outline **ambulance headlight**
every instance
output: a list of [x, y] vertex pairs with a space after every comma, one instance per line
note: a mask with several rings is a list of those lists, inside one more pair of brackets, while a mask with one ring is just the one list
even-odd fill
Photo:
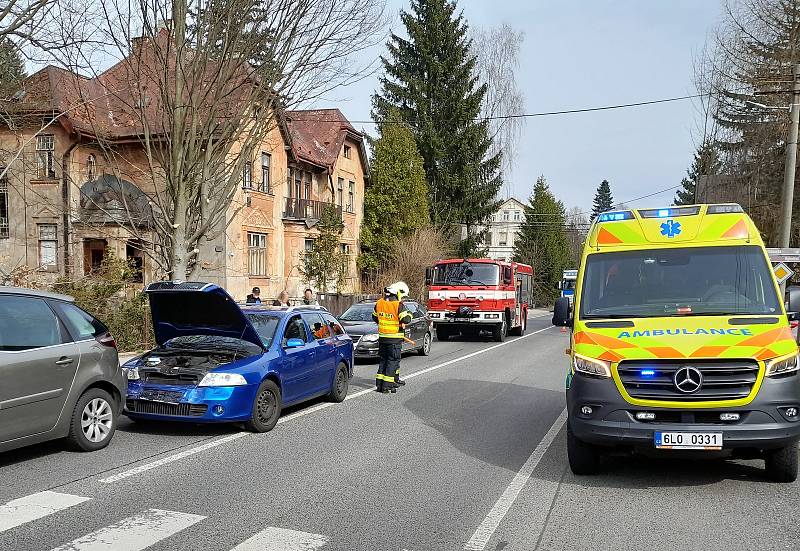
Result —
[[575, 354], [573, 362], [574, 370], [577, 372], [592, 376], [606, 378], [611, 377], [610, 368], [610, 363], [602, 360], [587, 357]]
[[793, 353], [793, 354], [776, 358], [767, 362], [767, 369], [766, 376], [779, 376], [797, 372], [800, 366], [798, 364], [798, 357], [797, 353]]

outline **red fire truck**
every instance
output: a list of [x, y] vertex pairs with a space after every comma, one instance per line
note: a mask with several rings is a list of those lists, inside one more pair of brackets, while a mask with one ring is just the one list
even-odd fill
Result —
[[506, 262], [489, 259], [449, 259], [440, 261], [426, 272], [426, 283], [429, 288], [428, 313], [436, 329], [437, 339], [444, 341], [459, 333], [468, 337], [477, 336], [480, 331], [491, 331], [494, 340], [503, 341], [508, 333], [522, 335], [526, 328], [529, 303], [532, 292], [533, 269], [529, 265], [513, 262]]

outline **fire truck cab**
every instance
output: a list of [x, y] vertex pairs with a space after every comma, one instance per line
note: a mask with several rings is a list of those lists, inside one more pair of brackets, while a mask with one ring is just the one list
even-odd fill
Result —
[[531, 295], [533, 271], [531, 266], [514, 262], [506, 262], [489, 259], [449, 259], [440, 261], [426, 271], [426, 284], [429, 288], [428, 313], [435, 327], [438, 340], [444, 341], [457, 334], [467, 337], [476, 337], [482, 331], [491, 331], [494, 341], [503, 341], [508, 334], [522, 335], [526, 328], [529, 303]]

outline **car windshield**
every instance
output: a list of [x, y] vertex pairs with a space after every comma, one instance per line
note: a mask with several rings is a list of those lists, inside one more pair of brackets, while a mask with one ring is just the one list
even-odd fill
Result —
[[705, 247], [592, 254], [587, 259], [581, 294], [581, 315], [582, 319], [618, 317], [652, 317], [697, 315], [762, 314], [775, 314], [780, 312], [773, 275], [760, 248], [755, 246], [738, 246], [734, 247]]
[[347, 321], [359, 321], [363, 322], [372, 321], [372, 314], [374, 310], [374, 303], [366, 303], [352, 306], [339, 317], [340, 320]]
[[277, 316], [261, 314], [245, 314], [246, 317], [254, 327], [266, 348], [270, 347], [273, 341], [280, 318]]
[[499, 281], [499, 268], [498, 264], [482, 263], [462, 264], [440, 264], [435, 267], [434, 281], [434, 285], [497, 285]]
[[251, 342], [240, 339], [220, 336], [208, 335], [187, 335], [173, 338], [164, 343], [164, 348], [198, 351], [206, 351], [211, 352], [222, 349], [246, 356], [254, 355], [261, 352], [260, 348]]

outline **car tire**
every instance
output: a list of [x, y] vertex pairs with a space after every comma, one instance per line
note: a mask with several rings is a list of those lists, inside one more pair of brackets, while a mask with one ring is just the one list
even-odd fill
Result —
[[767, 451], [765, 459], [765, 468], [768, 478], [775, 482], [788, 483], [795, 482], [798, 477], [798, 446], [797, 441], [788, 446], [783, 448]]
[[423, 343], [421, 347], [418, 352], [420, 356], [427, 356], [430, 354], [431, 344], [433, 338], [431, 332], [426, 332], [426, 333], [423, 339]]
[[251, 419], [245, 423], [245, 427], [252, 432], [260, 433], [267, 432], [273, 429], [279, 420], [282, 406], [281, 393], [277, 384], [270, 380], [264, 380], [260, 385], [257, 391], [253, 402]]
[[503, 342], [508, 334], [508, 327], [507, 323], [504, 318], [503, 321], [499, 324], [494, 327], [492, 333], [493, 340], [497, 342]]
[[579, 440], [573, 433], [568, 422], [567, 433], [567, 447], [569, 466], [574, 475], [582, 476], [597, 475], [600, 470], [600, 465], [601, 455], [597, 447], [588, 443]]
[[77, 451], [96, 451], [106, 447], [110, 442], [116, 430], [118, 406], [115, 399], [107, 392], [99, 388], [90, 388], [82, 394], [76, 403], [72, 413], [67, 441], [69, 447]]
[[436, 327], [436, 336], [437, 340], [443, 342], [449, 340], [451, 334], [450, 329], [440, 325]]
[[327, 397], [329, 401], [336, 403], [340, 403], [344, 401], [347, 395], [349, 388], [349, 376], [346, 364], [342, 362], [339, 365], [336, 372], [330, 392]]

